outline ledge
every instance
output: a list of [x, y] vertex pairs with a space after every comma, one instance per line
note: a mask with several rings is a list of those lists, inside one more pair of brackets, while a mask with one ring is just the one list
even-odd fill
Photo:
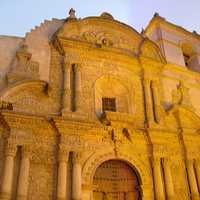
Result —
[[100, 120], [103, 121], [101, 122], [107, 125], [109, 125], [113, 122], [128, 123], [134, 123], [135, 119], [135, 118], [132, 114], [124, 113], [117, 112], [105, 111], [101, 116]]

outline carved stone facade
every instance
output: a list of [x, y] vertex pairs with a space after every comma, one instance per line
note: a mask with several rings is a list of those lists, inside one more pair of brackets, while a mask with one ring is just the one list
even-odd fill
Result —
[[[115, 20], [109, 13], [103, 13], [100, 17], [76, 18], [75, 11], [71, 9], [67, 20], [58, 20], [46, 21], [23, 38], [14, 43], [8, 43], [18, 46], [5, 48], [5, 53], [0, 51], [0, 68], [2, 73], [0, 99], [0, 200], [16, 200], [101, 200], [105, 199], [114, 200], [200, 200], [200, 107], [199, 103], [200, 89], [199, 85], [200, 79], [198, 63], [189, 69], [184, 66], [169, 53], [171, 47], [166, 47], [167, 39], [158, 39], [158, 28], [169, 32], [165, 37], [173, 33], [186, 38], [191, 42], [195, 41], [196, 53], [192, 59], [197, 59], [200, 54], [200, 37], [169, 23], [157, 15], [152, 20], [146, 30], [141, 35], [132, 28]], [[107, 110], [103, 108], [103, 98], [106, 98]], [[5, 43], [5, 38], [0, 38], [0, 45]]]

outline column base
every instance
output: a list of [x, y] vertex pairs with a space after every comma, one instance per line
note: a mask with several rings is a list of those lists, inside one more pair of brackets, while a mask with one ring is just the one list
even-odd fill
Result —
[[174, 200], [174, 196], [167, 196], [167, 200]]
[[23, 195], [18, 195], [17, 198], [17, 200], [27, 200], [27, 196]]
[[[158, 197], [158, 200], [165, 200], [165, 197]], [[157, 198], [155, 199], [157, 200]]]
[[66, 198], [61, 197], [57, 197], [57, 199], [55, 200], [66, 200]]
[[11, 200], [11, 194], [5, 193], [1, 193], [0, 195], [0, 199], [3, 200]]
[[61, 114], [62, 112], [62, 116], [69, 115], [69, 113], [73, 112], [70, 110], [72, 109], [68, 109], [64, 108], [66, 109], [62, 109]]
[[191, 194], [192, 200], [200, 200], [200, 198], [199, 194], [193, 194], [192, 196]]

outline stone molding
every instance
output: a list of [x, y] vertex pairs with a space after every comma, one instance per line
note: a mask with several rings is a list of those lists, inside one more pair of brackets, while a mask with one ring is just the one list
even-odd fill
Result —
[[17, 151], [17, 147], [16, 144], [8, 143], [6, 146], [5, 155], [14, 157], [15, 156]]
[[75, 164], [79, 163], [80, 164], [82, 160], [82, 153], [80, 152], [73, 152], [73, 156], [72, 160], [73, 164]]

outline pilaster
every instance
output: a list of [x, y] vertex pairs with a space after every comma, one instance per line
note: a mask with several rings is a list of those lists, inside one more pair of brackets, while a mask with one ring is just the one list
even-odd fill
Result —
[[5, 154], [5, 158], [4, 169], [2, 182], [1, 191], [1, 199], [4, 200], [9, 200], [11, 199], [12, 187], [13, 178], [14, 164], [14, 158], [16, 154], [17, 150], [17, 146], [14, 144], [12, 144], [8, 143], [6, 147]]
[[159, 158], [154, 158], [153, 166], [154, 178], [154, 184], [156, 196], [156, 200], [165, 200], [164, 187], [162, 176], [161, 169], [161, 159]]
[[76, 79], [75, 81], [76, 89], [76, 93], [75, 97], [77, 98], [75, 98], [76, 104], [76, 110], [77, 112], [81, 112], [82, 105], [81, 101], [82, 103], [81, 98], [82, 100], [82, 85], [81, 81], [82, 83], [81, 76], [81, 68], [80, 64], [76, 64], [75, 67], [76, 73], [76, 77], [75, 75]]
[[73, 166], [72, 183], [72, 199], [75, 200], [81, 200], [82, 198], [82, 169], [81, 162], [82, 154], [79, 152], [73, 152]]
[[17, 200], [27, 200], [28, 196], [28, 184], [30, 164], [30, 160], [31, 152], [30, 147], [26, 146], [23, 146], [22, 149], [22, 157], [20, 165], [20, 170], [18, 183], [17, 194]]
[[64, 114], [66, 112], [70, 112], [72, 107], [71, 102], [71, 92], [72, 94], [71, 87], [71, 73], [72, 67], [71, 63], [70, 63], [65, 60], [63, 68], [64, 73], [63, 78], [64, 76], [64, 83], [63, 88], [64, 86], [63, 93], [63, 105], [62, 114]]
[[187, 163], [187, 167], [188, 177], [190, 188], [192, 200], [199, 200], [199, 194], [198, 190], [197, 183], [194, 170], [194, 160], [192, 159], [188, 159], [186, 163]]
[[62, 200], [66, 199], [67, 193], [66, 195], [67, 183], [67, 165], [69, 156], [69, 152], [66, 150], [61, 148], [59, 149], [58, 162], [58, 172], [57, 189], [57, 200]]
[[196, 176], [199, 189], [200, 192], [200, 159], [196, 159], [198, 160], [195, 160], [195, 164]]
[[167, 200], [173, 200], [174, 198], [174, 187], [172, 178], [171, 169], [171, 162], [169, 158], [164, 158], [163, 162], [164, 174], [165, 180], [165, 184], [166, 192]]

